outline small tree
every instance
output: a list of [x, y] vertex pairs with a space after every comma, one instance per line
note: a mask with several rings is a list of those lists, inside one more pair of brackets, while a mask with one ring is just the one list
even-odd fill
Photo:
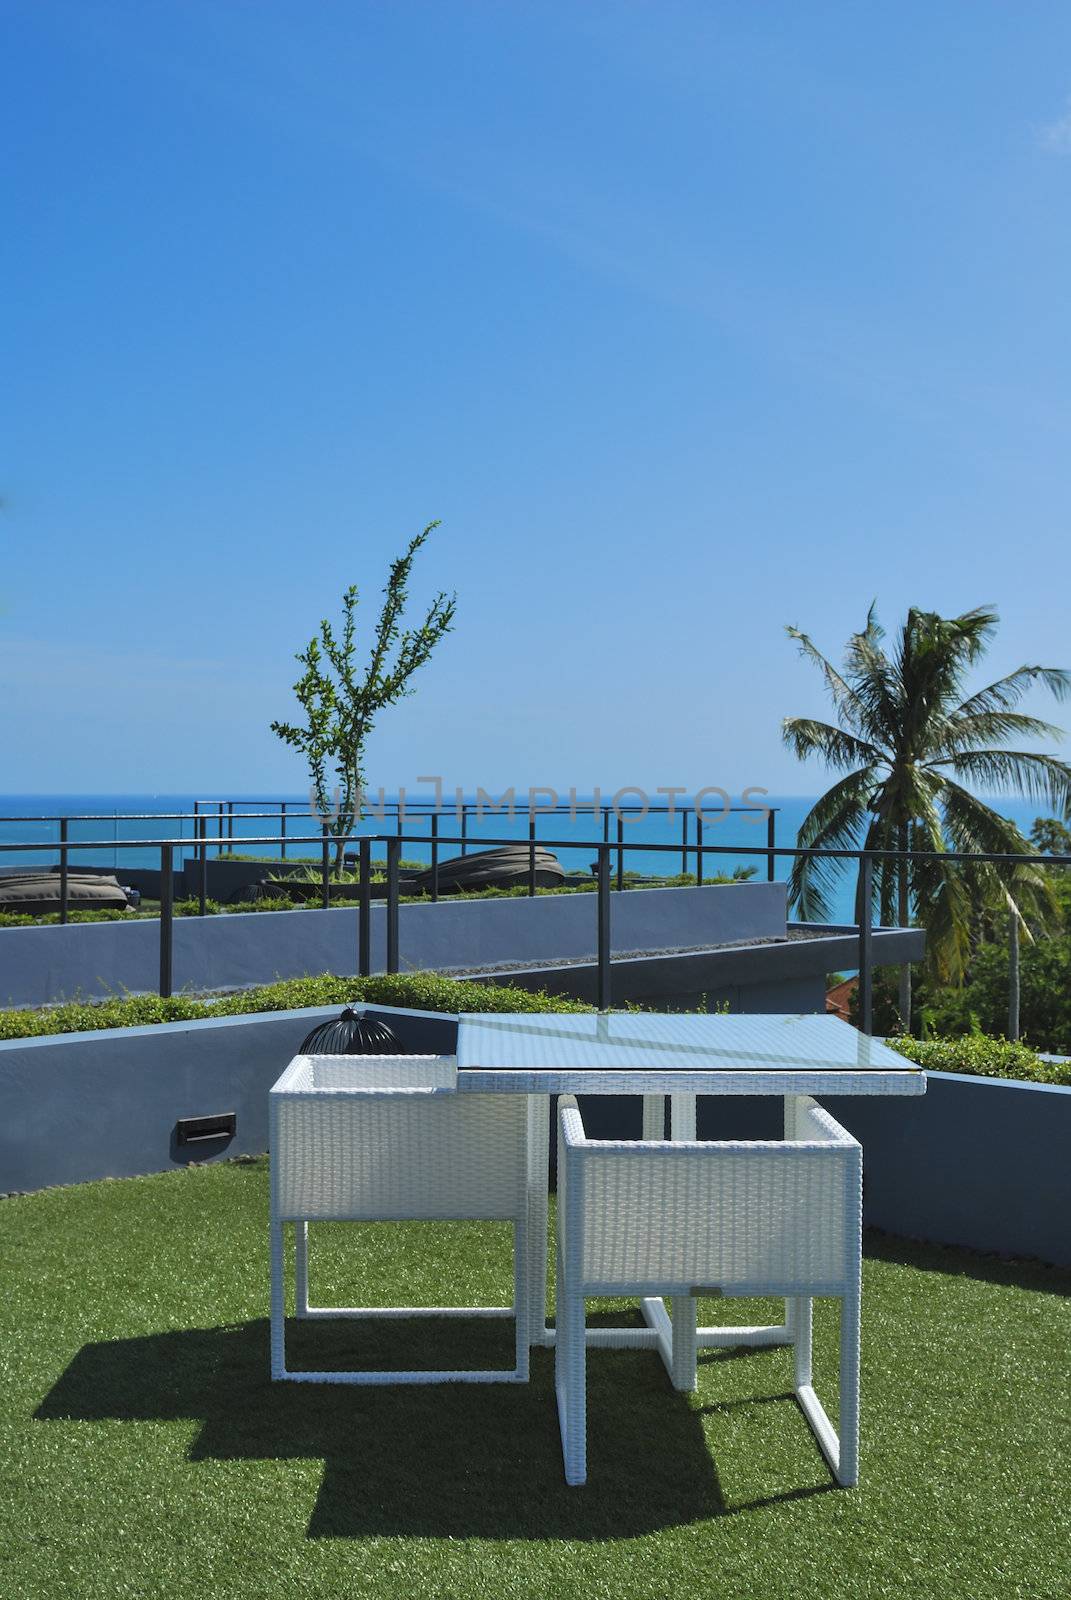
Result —
[[[345, 842], [361, 812], [366, 742], [379, 712], [414, 691], [409, 682], [453, 624], [457, 595], [436, 594], [419, 628], [401, 629], [408, 598], [408, 583], [415, 555], [439, 523], [435, 520], [411, 540], [404, 554], [392, 563], [367, 667], [361, 675], [356, 667], [358, 586], [352, 585], [344, 592], [342, 633], [339, 638], [326, 618], [306, 648], [295, 655], [304, 670], [293, 689], [306, 718], [303, 727], [273, 720], [270, 727], [283, 741], [306, 755], [316, 810], [335, 836], [335, 870], [343, 865]], [[328, 788], [331, 769], [337, 778], [337, 803], [333, 804]]]

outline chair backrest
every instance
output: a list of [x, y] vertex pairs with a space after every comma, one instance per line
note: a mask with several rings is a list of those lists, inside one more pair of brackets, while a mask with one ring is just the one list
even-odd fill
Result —
[[582, 1239], [580, 1272], [588, 1293], [722, 1291], [728, 1293], [841, 1293], [857, 1269], [861, 1192], [861, 1151], [857, 1142], [812, 1100], [799, 1104], [793, 1140], [668, 1143], [587, 1141], [576, 1102], [565, 1096], [559, 1103], [559, 1206], [566, 1205], [566, 1229]]
[[288, 1093], [310, 1090], [344, 1089], [373, 1091], [455, 1089], [457, 1080], [456, 1057], [437, 1055], [406, 1055], [352, 1056], [332, 1054], [324, 1055], [296, 1056], [273, 1088]]
[[455, 1060], [451, 1057], [296, 1057], [270, 1094], [272, 1206], [276, 1219], [399, 1220], [409, 1218], [510, 1218], [517, 1215], [526, 1191], [526, 1097], [457, 1093]]

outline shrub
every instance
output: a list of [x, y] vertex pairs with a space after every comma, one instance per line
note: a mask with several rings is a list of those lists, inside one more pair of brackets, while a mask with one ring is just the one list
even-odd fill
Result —
[[[13, 928], [29, 926], [56, 925], [60, 924], [60, 912], [33, 914], [13, 912], [0, 912], [0, 928]], [[90, 910], [70, 910], [68, 919], [69, 923], [82, 923], [102, 921], [124, 921], [131, 918], [132, 913], [125, 909], [101, 907]]]
[[151, 995], [121, 996], [98, 1002], [70, 1002], [37, 1010], [0, 1010], [0, 1039], [15, 1039], [240, 1015], [363, 1002], [442, 1012], [589, 1012], [593, 1007], [568, 999], [499, 985], [464, 982], [431, 972], [351, 978], [332, 975], [286, 980], [219, 997], [179, 995], [165, 999]]
[[909, 1037], [888, 1040], [891, 1047], [924, 1069], [1071, 1086], [1071, 1062], [1047, 1062], [1026, 1045], [983, 1034], [969, 1034], [961, 1037], [920, 1040]]

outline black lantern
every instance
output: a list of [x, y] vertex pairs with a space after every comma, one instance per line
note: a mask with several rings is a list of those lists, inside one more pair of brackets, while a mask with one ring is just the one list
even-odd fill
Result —
[[297, 1053], [303, 1055], [343, 1054], [382, 1056], [402, 1053], [400, 1043], [394, 1031], [382, 1020], [356, 1014], [352, 1008], [346, 1007], [338, 1018], [320, 1024], [303, 1041]]

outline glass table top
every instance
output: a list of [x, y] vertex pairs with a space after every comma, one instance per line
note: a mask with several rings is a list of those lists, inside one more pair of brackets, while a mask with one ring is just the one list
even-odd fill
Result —
[[829, 1070], [917, 1073], [921, 1070], [882, 1042], [829, 1015], [589, 1014], [478, 1013], [460, 1016], [457, 1051], [458, 1070], [648, 1070], [756, 1071]]

